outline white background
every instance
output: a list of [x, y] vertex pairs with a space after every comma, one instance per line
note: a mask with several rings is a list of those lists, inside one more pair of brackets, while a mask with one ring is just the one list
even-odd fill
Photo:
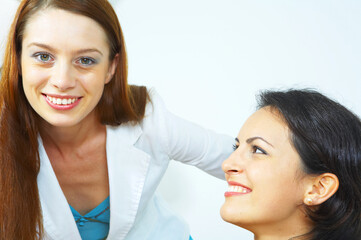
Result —
[[[255, 94], [262, 89], [268, 89], [308, 87], [315, 88], [345, 105], [360, 116], [361, 112], [361, 1], [357, 0], [276, 0], [272, 1], [212, 0], [114, 0], [113, 2], [123, 28], [129, 56], [129, 83], [155, 87], [173, 113], [206, 127], [235, 137], [242, 124], [255, 108]], [[224, 200], [223, 195], [226, 189], [226, 183], [210, 176], [193, 167], [172, 162], [160, 186], [160, 192], [175, 211], [181, 214], [190, 225], [191, 233], [195, 240], [253, 239], [252, 234], [230, 224], [223, 222], [219, 215], [219, 210]], [[18, 3], [14, 0], [0, 0], [0, 35], [1, 51], [3, 52], [5, 36]]]

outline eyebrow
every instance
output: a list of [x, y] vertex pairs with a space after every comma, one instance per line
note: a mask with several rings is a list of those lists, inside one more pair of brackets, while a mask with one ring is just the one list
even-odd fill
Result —
[[249, 144], [254, 141], [258, 139], [263, 141], [274, 148], [274, 146], [266, 140], [264, 138], [257, 136], [256, 137], [252, 137], [247, 139], [246, 142], [247, 143]]
[[[274, 147], [274, 146], [263, 138], [258, 136], [254, 137], [252, 137], [247, 139], [246, 142], [248, 144], [249, 144], [254, 141], [254, 140], [259, 139], [265, 142], [269, 145], [273, 147]], [[239, 139], [237, 138], [235, 138], [236, 142], [239, 143], [240, 143]]]
[[28, 46], [28, 48], [32, 46], [35, 46], [47, 49], [51, 51], [55, 51], [55, 49], [48, 45], [40, 43], [33, 42], [33, 43], [28, 44], [27, 48]]
[[[27, 47], [35, 46], [50, 50], [50, 51], [55, 52], [57, 52], [55, 51], [57, 50], [52, 47], [46, 44], [33, 42], [34, 43], [30, 43]], [[74, 52], [77, 54], [81, 54], [91, 52], [96, 52], [103, 56], [103, 53], [99, 50], [95, 48], [87, 48], [85, 49], [81, 49]]]

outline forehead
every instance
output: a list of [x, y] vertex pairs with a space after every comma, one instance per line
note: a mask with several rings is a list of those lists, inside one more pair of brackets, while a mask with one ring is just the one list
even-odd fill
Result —
[[290, 145], [290, 132], [288, 127], [286, 123], [283, 118], [278, 111], [269, 107], [264, 107], [252, 114], [247, 120], [242, 127], [239, 134], [239, 139], [244, 138], [256, 137], [257, 136], [264, 138], [275, 146]]
[[28, 21], [25, 27], [24, 33], [23, 42], [31, 41], [54, 45], [58, 45], [59, 48], [65, 47], [68, 48], [80, 48], [94, 47], [103, 48], [109, 48], [106, 34], [104, 30], [97, 22], [90, 18], [82, 15], [72, 13], [64, 10], [53, 8], [46, 8], [48, 9], [41, 10], [35, 13]]

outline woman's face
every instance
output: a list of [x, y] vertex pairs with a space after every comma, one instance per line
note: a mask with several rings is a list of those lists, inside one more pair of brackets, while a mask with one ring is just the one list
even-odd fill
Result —
[[254, 232], [260, 229], [266, 230], [268, 227], [275, 230], [285, 228], [290, 221], [296, 224], [299, 219], [305, 216], [301, 214], [300, 207], [303, 203], [305, 189], [303, 173], [301, 169], [301, 165], [300, 158], [290, 141], [290, 132], [287, 126], [278, 114], [276, 110], [267, 107], [259, 110], [250, 117], [243, 126], [238, 135], [236, 142], [237, 148], [222, 165], [229, 186], [225, 196], [225, 202], [221, 209], [221, 215], [224, 220], [237, 225], [241, 226]]
[[109, 47], [106, 35], [101, 26], [90, 18], [58, 9], [51, 8], [39, 11], [29, 19], [25, 28], [22, 45], [21, 60], [22, 80], [25, 94], [32, 108], [48, 123], [57, 127], [65, 127], [74, 126], [95, 115], [94, 110], [102, 95], [105, 84], [110, 81], [117, 63], [109, 61]]

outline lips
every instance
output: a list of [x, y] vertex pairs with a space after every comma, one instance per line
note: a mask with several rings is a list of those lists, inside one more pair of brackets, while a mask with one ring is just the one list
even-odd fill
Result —
[[224, 193], [225, 197], [238, 196], [250, 193], [251, 191], [252, 193], [252, 189], [249, 188], [237, 182], [232, 181], [228, 181], [228, 188], [227, 192]]

